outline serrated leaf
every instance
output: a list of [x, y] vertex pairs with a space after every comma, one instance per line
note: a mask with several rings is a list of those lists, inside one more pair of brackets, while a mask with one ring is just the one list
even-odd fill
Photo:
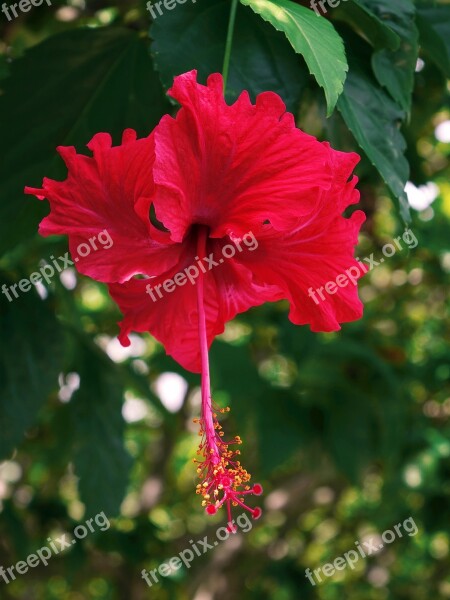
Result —
[[365, 0], [366, 4], [392, 29], [397, 33], [401, 40], [399, 49], [394, 50], [382, 49], [373, 54], [372, 67], [378, 80], [405, 111], [410, 112], [416, 65], [419, 51], [418, 32], [415, 22], [415, 6], [411, 0], [399, 0], [394, 3], [386, 0]]
[[57, 178], [65, 174], [55, 149], [59, 145], [74, 145], [83, 150], [94, 134], [100, 131], [110, 132], [117, 143], [124, 128], [133, 127], [142, 135], [147, 135], [170, 106], [165, 98], [157, 76], [154, 72], [146, 44], [133, 31], [119, 28], [103, 29], [78, 29], [54, 36], [27, 51], [25, 56], [10, 64], [11, 75], [0, 83], [3, 93], [0, 97], [0, 223], [0, 254], [36, 233], [39, 221], [46, 213], [46, 207], [23, 194], [24, 185], [40, 186], [43, 175]]
[[[4, 287], [0, 299], [0, 379], [2, 383], [0, 393], [0, 459], [5, 459], [10, 455], [16, 445], [20, 443], [25, 431], [35, 423], [40, 408], [46, 402], [51, 391], [58, 388], [58, 375], [62, 369], [64, 342], [60, 327], [47, 301], [43, 302], [37, 295], [34, 289], [24, 293], [17, 288], [17, 282], [9, 281], [2, 274], [0, 284]], [[15, 292], [20, 296], [16, 299], [10, 285], [15, 285]]]
[[327, 101], [328, 111], [328, 116], [330, 116], [342, 91], [348, 69], [343, 40], [328, 20], [312, 11], [289, 0], [241, 0], [242, 4], [249, 6], [264, 19], [270, 23], [279, 31], [284, 33], [297, 53], [303, 56], [311, 74], [315, 77], [319, 85], [324, 89]]
[[[238, 10], [231, 57], [230, 72], [226, 94], [227, 100], [234, 101], [242, 90], [247, 90], [253, 100], [259, 93], [269, 90], [278, 93], [283, 99], [289, 111], [296, 112], [302, 91], [307, 84], [308, 74], [302, 66], [301, 61], [282, 34], [276, 31], [256, 15], [241, 6]], [[202, 3], [184, 5], [182, 10], [165, 13], [153, 23], [150, 34], [154, 41], [152, 48], [155, 62], [165, 88], [171, 87], [174, 76], [194, 69], [198, 70], [199, 81], [205, 82], [209, 74], [222, 71], [230, 6], [228, 0], [210, 0]], [[197, 43], [201, 37], [202, 44]]]
[[348, 23], [370, 43], [375, 49], [387, 48], [391, 50], [397, 50], [400, 44], [400, 37], [384, 22], [366, 6], [357, 0], [347, 0], [346, 2], [342, 2], [334, 13], [334, 18]]
[[448, 77], [450, 77], [450, 7], [446, 6], [440, 6], [432, 8], [419, 8], [417, 16], [417, 22], [420, 33], [420, 43], [423, 49], [431, 59], [443, 72]]
[[122, 415], [123, 387], [112, 363], [96, 349], [82, 342], [76, 362], [80, 378], [80, 387], [73, 395], [70, 405], [73, 416], [74, 438], [74, 460], [75, 472], [79, 479], [79, 488], [80, 496], [89, 514], [96, 514], [103, 511], [110, 516], [118, 514], [128, 483], [128, 477], [132, 462], [130, 457], [124, 446], [124, 435], [125, 425]]
[[404, 114], [383, 90], [378, 87], [366, 73], [355, 65], [351, 67], [343, 93], [338, 103], [338, 108], [350, 130], [358, 142], [395, 196], [399, 199], [402, 216], [406, 222], [410, 220], [409, 204], [404, 190], [409, 176], [409, 165], [405, 157], [406, 143], [400, 130], [400, 126], [404, 118]]

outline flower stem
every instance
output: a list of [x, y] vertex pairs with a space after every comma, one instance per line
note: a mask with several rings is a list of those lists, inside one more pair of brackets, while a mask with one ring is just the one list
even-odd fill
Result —
[[[211, 452], [213, 463], [217, 464], [220, 460], [220, 453], [217, 447], [212, 407], [208, 347], [206, 327], [206, 317], [204, 305], [204, 276], [202, 271], [196, 283], [197, 291], [198, 322], [201, 363], [202, 367], [201, 382], [202, 416], [204, 422], [206, 439], [208, 448]], [[201, 261], [206, 254], [206, 247], [207, 231], [206, 227], [201, 227], [198, 234], [197, 249], [197, 255]]]
[[232, 0], [231, 8], [228, 27], [224, 59], [223, 68], [222, 75], [223, 73], [224, 91], [225, 96], [227, 85], [228, 79], [232, 45], [233, 40], [234, 28], [235, 24], [238, 0]]

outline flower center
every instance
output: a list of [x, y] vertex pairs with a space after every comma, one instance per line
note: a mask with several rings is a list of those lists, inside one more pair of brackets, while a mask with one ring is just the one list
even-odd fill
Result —
[[[197, 485], [196, 493], [203, 496], [202, 504], [209, 515], [215, 514], [225, 503], [227, 508], [228, 524], [227, 529], [231, 532], [237, 532], [232, 519], [231, 507], [239, 505], [251, 513], [253, 519], [258, 519], [263, 512], [259, 507], [252, 509], [244, 503], [244, 495], [261, 495], [263, 491], [261, 484], [247, 485], [252, 476], [242, 467], [240, 461], [236, 459], [240, 454], [240, 449], [230, 450], [229, 445], [238, 445], [242, 443], [241, 438], [237, 436], [228, 442], [224, 441], [222, 428], [217, 419], [217, 413], [224, 413], [229, 412], [229, 408], [219, 408], [213, 404], [211, 393], [205, 307], [204, 309], [204, 276], [202, 272], [197, 281], [198, 327], [202, 369], [201, 382], [201, 396], [202, 400], [201, 417], [193, 420], [200, 425], [199, 435], [202, 439], [197, 454], [203, 456], [203, 461], [193, 460], [198, 464], [197, 472], [202, 482]], [[197, 226], [197, 255], [201, 261], [205, 256], [208, 231], [207, 226]]]

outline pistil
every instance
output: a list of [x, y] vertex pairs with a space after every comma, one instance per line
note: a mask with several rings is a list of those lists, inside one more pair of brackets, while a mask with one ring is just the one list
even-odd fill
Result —
[[[224, 441], [222, 427], [218, 421], [217, 414], [229, 412], [229, 408], [219, 408], [214, 404], [211, 394], [210, 375], [204, 299], [204, 273], [201, 273], [196, 283], [197, 287], [198, 322], [199, 338], [202, 370], [201, 379], [201, 418], [193, 420], [200, 425], [199, 435], [202, 439], [197, 454], [202, 455], [203, 460], [194, 460], [198, 464], [197, 472], [202, 482], [197, 485], [196, 493], [203, 496], [202, 504], [205, 508], [207, 514], [212, 515], [216, 513], [218, 509], [225, 505], [227, 510], [228, 530], [234, 533], [236, 529], [232, 517], [231, 507], [242, 506], [245, 510], [249, 511], [254, 519], [261, 517], [262, 511], [259, 507], [251, 508], [243, 501], [246, 495], [261, 495], [263, 491], [261, 484], [248, 485], [252, 476], [242, 466], [237, 457], [241, 454], [239, 449], [230, 450], [229, 446], [242, 444], [241, 438], [237, 436], [229, 441]], [[206, 254], [206, 247], [208, 232], [207, 227], [199, 227], [198, 232], [197, 253], [201, 261]]]

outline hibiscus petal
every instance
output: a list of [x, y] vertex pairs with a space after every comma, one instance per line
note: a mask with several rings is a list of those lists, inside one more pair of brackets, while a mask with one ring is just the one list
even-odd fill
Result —
[[[283, 291], [282, 296], [291, 303], [289, 319], [296, 324], [309, 324], [313, 331], [335, 331], [340, 329], [340, 324], [358, 319], [362, 316], [363, 306], [358, 297], [357, 280], [367, 272], [354, 258], [354, 250], [358, 240], [358, 234], [365, 217], [363, 211], [357, 211], [348, 219], [341, 216], [342, 210], [359, 201], [359, 193], [355, 188], [357, 178], [347, 181], [357, 159], [356, 155], [347, 155], [343, 153], [335, 153], [332, 159], [335, 175], [333, 179], [333, 189], [323, 198], [319, 211], [312, 217], [305, 219], [293, 232], [282, 235], [269, 225], [264, 226], [257, 234], [258, 247], [256, 252], [238, 255], [237, 259], [253, 270], [256, 281], [278, 285]], [[335, 282], [339, 275], [340, 285], [328, 286], [332, 294], [324, 288], [328, 282]]]
[[195, 70], [175, 78], [170, 94], [183, 105], [175, 119], [166, 115], [155, 130], [155, 151], [154, 178], [156, 187], [155, 208], [158, 218], [170, 232], [173, 240], [181, 242], [191, 224], [203, 224], [209, 226], [212, 237], [220, 237], [228, 234], [243, 235], [257, 225], [267, 220], [279, 231], [293, 227], [299, 218], [311, 212], [315, 207], [322, 191], [331, 188], [331, 174], [328, 149], [314, 138], [296, 128], [293, 116], [287, 112], [280, 97], [271, 92], [260, 94], [254, 106], [245, 91], [231, 107], [227, 105], [223, 97], [223, 84], [221, 74], [210, 75], [206, 87], [197, 83]]
[[[219, 299], [221, 323], [225, 323], [233, 319], [236, 315], [244, 312], [253, 307], [259, 306], [267, 302], [273, 302], [282, 298], [281, 289], [276, 285], [255, 282], [252, 271], [248, 267], [234, 259], [223, 259], [225, 246], [237, 248], [229, 239], [220, 239], [214, 243], [214, 255], [219, 261], [224, 260], [221, 264], [212, 270]], [[240, 243], [241, 250], [235, 250], [236, 255], [240, 253], [250, 252], [249, 248]]]
[[[109, 285], [110, 294], [122, 311], [124, 318], [121, 323], [121, 331], [119, 339], [123, 345], [129, 345], [128, 334], [132, 331], [143, 332], [148, 331], [165, 346], [166, 352], [185, 368], [194, 372], [201, 372], [197, 301], [197, 282], [199, 274], [203, 271], [206, 324], [208, 344], [210, 346], [215, 337], [223, 332], [225, 324], [239, 313], [270, 300], [279, 299], [280, 291], [276, 286], [262, 285], [253, 282], [251, 273], [248, 268], [231, 259], [218, 260], [223, 259], [222, 248], [229, 240], [211, 240], [207, 255], [213, 252], [215, 265], [210, 265], [205, 261], [201, 261], [202, 269], [196, 255], [195, 236], [191, 236], [184, 244], [183, 260], [177, 267], [160, 276], [149, 279], [133, 279], [125, 283]], [[178, 286], [166, 283], [188, 268], [197, 267], [197, 274], [192, 270], [193, 283], [185, 278], [183, 285]], [[165, 281], [167, 289], [172, 290], [168, 292], [163, 288]]]
[[[156, 287], [168, 279], [159, 276], [151, 279], [133, 279], [122, 284], [109, 284], [109, 290], [112, 297], [118, 305], [124, 316], [120, 323], [121, 329], [119, 340], [124, 346], [129, 345], [128, 335], [131, 331], [142, 332], [150, 332], [165, 348], [167, 354], [171, 356], [186, 369], [197, 373], [201, 372], [201, 366], [198, 327], [198, 318], [196, 292], [196, 288], [188, 282], [183, 288], [177, 288], [171, 293], [164, 292], [163, 298], [159, 298]], [[209, 289], [205, 301], [205, 308], [208, 344], [210, 346], [216, 334], [222, 332], [215, 329], [218, 317], [218, 308], [217, 297], [213, 295], [213, 290]], [[145, 290], [149, 284], [155, 300]]]
[[61, 182], [44, 178], [43, 189], [25, 188], [25, 192], [36, 195], [40, 199], [48, 198], [50, 205], [50, 214], [42, 220], [39, 230], [43, 236], [58, 234], [68, 235], [70, 251], [79, 271], [101, 281], [113, 282], [126, 280], [138, 272], [153, 275], [162, 272], [177, 262], [181, 249], [172, 242], [167, 233], [158, 231], [150, 224], [149, 213], [154, 186], [151, 172], [154, 160], [154, 135], [138, 140], [133, 130], [125, 130], [121, 146], [112, 147], [110, 134], [101, 133], [96, 135], [88, 145], [94, 156], [90, 157], [78, 154], [74, 147], [59, 147], [58, 151], [68, 167], [68, 178]]

